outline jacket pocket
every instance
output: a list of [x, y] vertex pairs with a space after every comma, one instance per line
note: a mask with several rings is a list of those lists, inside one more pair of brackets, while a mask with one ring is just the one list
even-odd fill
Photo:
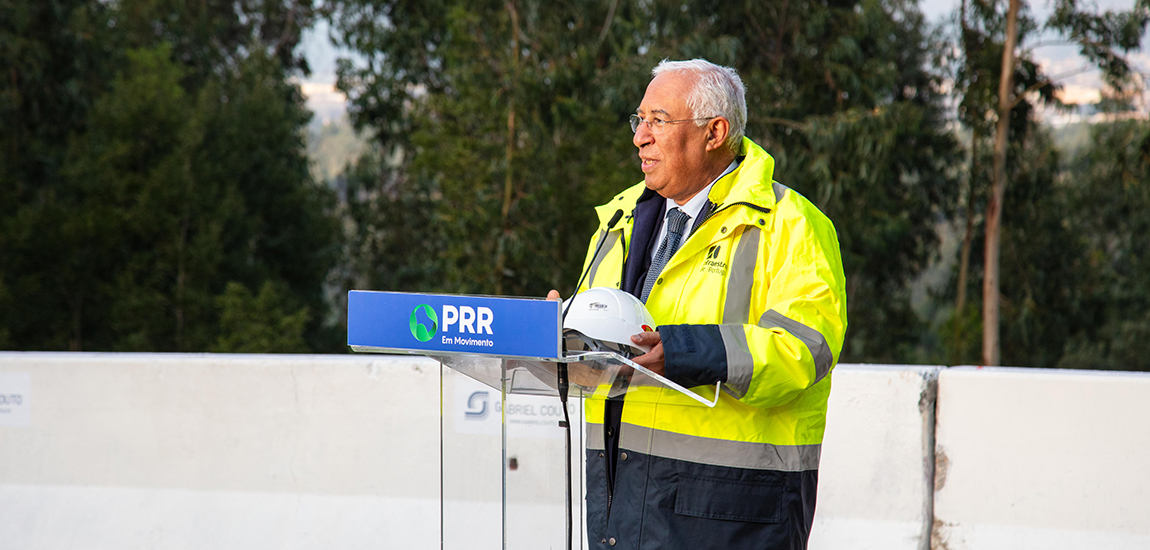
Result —
[[782, 493], [785, 489], [781, 483], [758, 481], [739, 481], [705, 477], [679, 475], [677, 490], [675, 501], [675, 513], [680, 515], [712, 519], [766, 523], [779, 523], [781, 519], [781, 507]]

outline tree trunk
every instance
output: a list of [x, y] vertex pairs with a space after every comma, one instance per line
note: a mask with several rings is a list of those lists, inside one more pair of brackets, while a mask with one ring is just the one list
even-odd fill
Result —
[[983, 283], [983, 332], [982, 365], [995, 366], [1000, 363], [999, 318], [1000, 295], [999, 288], [999, 264], [1002, 206], [1006, 181], [1006, 161], [1010, 111], [1013, 103], [1012, 93], [1015, 58], [1014, 53], [1017, 37], [1017, 16], [1020, 6], [1020, 0], [1010, 0], [1008, 11], [1006, 42], [1004, 48], [999, 90], [998, 117], [995, 140], [992, 191], [988, 201], [986, 213], [985, 272]]
[[954, 351], [952, 357], [952, 364], [958, 364], [961, 360], [961, 352], [970, 336], [967, 332], [963, 322], [969, 273], [969, 263], [972, 244], [974, 209], [974, 192], [975, 180], [978, 170], [978, 127], [973, 125], [970, 144], [971, 156], [965, 212], [965, 230], [962, 245], [958, 279], [957, 297], [955, 306], [954, 343]]
[[[969, 261], [972, 242], [974, 207], [974, 184], [978, 169], [978, 124], [971, 124], [970, 150], [971, 154], [965, 212], [965, 230], [962, 244], [954, 318], [953, 341], [951, 364], [958, 364], [962, 359], [962, 352], [968, 337], [963, 321], [968, 281]], [[968, 67], [973, 67], [972, 59], [974, 42], [968, 38], [969, 29], [967, 25], [967, 0], [962, 0], [960, 8], [960, 21], [965, 59]]]
[[497, 249], [496, 253], [494, 291], [495, 295], [502, 295], [505, 266], [505, 243], [509, 229], [509, 213], [513, 197], [513, 163], [515, 147], [515, 87], [518, 76], [519, 40], [519, 27], [516, 7], [513, 1], [508, 1], [506, 5], [512, 25], [512, 46], [511, 59], [512, 65], [509, 78], [508, 91], [507, 139], [506, 148], [506, 173], [503, 192], [500, 233], [496, 245]]

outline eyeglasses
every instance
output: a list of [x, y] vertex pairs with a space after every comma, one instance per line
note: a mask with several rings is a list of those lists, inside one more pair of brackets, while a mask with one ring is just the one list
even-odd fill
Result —
[[672, 120], [663, 120], [657, 117], [647, 120], [635, 114], [630, 116], [630, 126], [633, 132], [637, 132], [641, 123], [646, 123], [652, 134], [661, 134], [665, 130], [665, 125], [691, 121], [708, 120], [717, 117], [707, 117], [690, 119]]

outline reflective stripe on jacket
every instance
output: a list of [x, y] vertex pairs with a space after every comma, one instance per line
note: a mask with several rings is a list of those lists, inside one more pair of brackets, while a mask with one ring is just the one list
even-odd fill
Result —
[[[588, 451], [588, 532], [592, 548], [804, 548], [813, 517], [816, 480], [832, 371], [842, 347], [846, 325], [844, 277], [836, 232], [830, 221], [804, 197], [773, 181], [773, 158], [748, 139], [744, 139], [741, 165], [712, 186], [708, 212], [664, 268], [646, 303], [663, 338], [667, 377], [704, 394], [723, 381], [719, 403], [711, 410], [670, 389], [634, 388], [626, 395], [618, 434], [605, 434], [603, 400], [588, 400], [586, 408]], [[604, 286], [623, 288], [634, 283], [636, 267], [626, 265], [631, 246], [647, 246], [650, 236], [634, 235], [636, 212], [646, 200], [663, 201], [639, 183], [599, 208], [600, 226], [591, 241], [585, 266], [589, 271], [587, 287]], [[619, 442], [614, 491], [607, 484], [604, 441], [613, 437]], [[629, 215], [610, 233], [606, 224], [619, 208]], [[591, 257], [600, 239], [606, 240], [600, 253]]]

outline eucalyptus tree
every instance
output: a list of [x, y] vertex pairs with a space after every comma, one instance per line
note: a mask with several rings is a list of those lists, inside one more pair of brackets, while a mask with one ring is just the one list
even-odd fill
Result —
[[[975, 213], [986, 206], [993, 173], [987, 168], [993, 166], [992, 139], [996, 132], [999, 83], [1008, 22], [1001, 12], [1002, 6], [995, 1], [964, 0], [957, 10], [955, 55], [947, 60], [953, 67], [954, 91], [957, 99], [958, 119], [968, 130], [970, 138], [967, 152], [969, 156], [961, 215], [964, 226], [958, 269], [955, 305], [944, 339], [949, 341], [949, 362], [978, 362], [978, 356], [972, 357], [959, 351], [969, 347], [980, 323], [970, 321], [970, 317], [977, 317], [978, 308], [967, 304], [966, 296], [970, 286], [971, 254], [976, 229], [986, 235], [975, 222], [986, 218]], [[1061, 87], [1056, 79], [1048, 76], [1034, 59], [1030, 50], [1017, 53], [1011, 81], [1032, 93], [1022, 94], [1011, 107], [1007, 120], [1016, 147], [1026, 148], [1026, 141], [1038, 123], [1033, 114], [1038, 103], [1057, 108], [1061, 106], [1056, 94]], [[1016, 41], [1024, 41], [1041, 31], [1040, 26], [1027, 9], [1021, 9], [1015, 16]]]
[[[1006, 21], [998, 87], [992, 182], [986, 208], [985, 267], [983, 278], [983, 324], [982, 365], [996, 365], [1000, 364], [999, 321], [1000, 288], [999, 276], [1000, 239], [1005, 190], [1008, 181], [1007, 158], [1011, 111], [1032, 91], [1042, 86], [1050, 86], [1050, 80], [1040, 81], [1027, 87], [1013, 79], [1018, 59], [1015, 49], [1019, 47], [1019, 14], [1024, 4], [1021, 0], [1008, 0], [1004, 15]], [[1058, 0], [1045, 27], [1063, 36], [1078, 47], [1081, 55], [1102, 70], [1106, 83], [1119, 89], [1131, 81], [1132, 71], [1124, 55], [1140, 47], [1141, 38], [1150, 19], [1150, 0], [1138, 0], [1130, 10], [1125, 12], [1099, 12], [1082, 8], [1077, 0]]]

